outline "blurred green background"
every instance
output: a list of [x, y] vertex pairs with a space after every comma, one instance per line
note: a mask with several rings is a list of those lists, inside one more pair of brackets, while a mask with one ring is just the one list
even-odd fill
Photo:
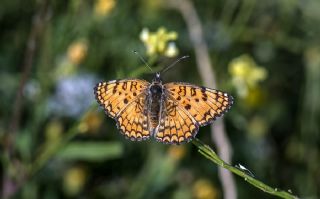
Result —
[[[173, 62], [179, 56], [190, 55], [189, 59], [182, 61], [163, 77], [165, 82], [174, 81], [188, 82], [199, 85], [203, 83], [197, 70], [194, 51], [184, 19], [179, 11], [171, 7], [169, 1], [79, 0], [62, 1], [38, 0], [13, 1], [2, 0], [0, 4], [0, 93], [1, 97], [0, 114], [1, 198], [40, 198], [44, 199], [71, 198], [185, 198], [208, 199], [223, 198], [221, 183], [217, 174], [217, 167], [199, 154], [196, 147], [190, 143], [182, 146], [163, 145], [152, 140], [143, 142], [131, 142], [118, 133], [114, 121], [106, 116], [94, 100], [93, 87], [99, 81], [134, 77], [151, 80], [152, 74], [132, 51], [137, 50], [157, 70]], [[235, 104], [225, 116], [226, 131], [233, 148], [233, 165], [240, 163], [250, 170], [260, 180], [275, 187], [291, 191], [298, 196], [311, 199], [320, 197], [320, 51], [320, 0], [271, 0], [267, 1], [249, 0], [193, 1], [202, 24], [204, 36], [220, 90], [226, 91], [235, 97]], [[266, 194], [248, 184], [241, 178], [235, 176], [238, 198], [272, 198]], [[214, 148], [209, 127], [202, 127], [197, 137]]]

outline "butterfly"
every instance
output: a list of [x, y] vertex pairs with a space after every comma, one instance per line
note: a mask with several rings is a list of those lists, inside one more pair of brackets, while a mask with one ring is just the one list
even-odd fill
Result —
[[[167, 144], [181, 144], [191, 141], [198, 133], [199, 127], [211, 124], [216, 118], [221, 116], [229, 110], [233, 103], [233, 97], [227, 93], [213, 89], [180, 82], [174, 82], [163, 84], [160, 75], [168, 70], [181, 60], [190, 56], [183, 56], [172, 64], [161, 71], [156, 73], [154, 78], [151, 83], [144, 80], [136, 79], [132, 79], [114, 80], [106, 82], [100, 82], [94, 88], [94, 93], [97, 101], [104, 110], [107, 115], [116, 120], [118, 130], [127, 138], [133, 141], [137, 141], [146, 140], [152, 137], [158, 141]], [[146, 65], [152, 70], [145, 60], [135, 51], [134, 51]]]
[[221, 116], [230, 109], [233, 103], [233, 97], [225, 92], [200, 86], [193, 85], [188, 83], [174, 82], [163, 84], [159, 72], [155, 76], [151, 83], [144, 80], [136, 79], [130, 79], [114, 80], [106, 82], [101, 82], [96, 85], [94, 89], [94, 93], [97, 101], [105, 111], [107, 115], [114, 119], [120, 132], [127, 138], [133, 141], [147, 140], [152, 137], [160, 142], [168, 144], [181, 144], [191, 141], [196, 135], [200, 127], [212, 123], [217, 117]]

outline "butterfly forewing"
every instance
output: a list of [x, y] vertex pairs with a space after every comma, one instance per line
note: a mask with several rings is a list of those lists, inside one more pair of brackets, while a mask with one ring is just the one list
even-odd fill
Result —
[[125, 108], [129, 103], [137, 98], [137, 96], [146, 91], [149, 85], [147, 81], [135, 79], [131, 79], [129, 80], [115, 80], [107, 82], [102, 82], [97, 84], [94, 90], [96, 99], [99, 103], [105, 110], [105, 111], [110, 117], [115, 118], [117, 114], [119, 114], [121, 110]]
[[198, 126], [203, 126], [208, 124], [214, 121], [217, 117], [221, 116], [228, 110], [229, 110], [233, 102], [233, 97], [225, 93], [217, 90], [201, 87], [186, 83], [168, 83], [164, 85], [167, 95], [174, 99], [180, 108], [186, 110], [191, 117], [200, 125]]

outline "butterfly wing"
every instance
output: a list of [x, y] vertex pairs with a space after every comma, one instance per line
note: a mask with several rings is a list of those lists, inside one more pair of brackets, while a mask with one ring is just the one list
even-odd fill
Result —
[[148, 122], [145, 103], [146, 101], [146, 94], [149, 82], [143, 80], [133, 79], [130, 80], [115, 80], [107, 82], [102, 82], [97, 84], [94, 90], [95, 95], [98, 102], [104, 109], [107, 115], [113, 118], [117, 121], [117, 126], [123, 135], [132, 140], [140, 140], [149, 138]]
[[233, 99], [231, 95], [217, 90], [201, 87], [186, 83], [168, 83], [164, 85], [164, 89], [166, 98], [163, 103], [163, 110], [161, 115], [160, 124], [158, 128], [158, 131], [155, 136], [157, 140], [162, 142], [179, 144], [186, 141], [189, 141], [194, 138], [197, 133], [200, 126], [204, 126], [210, 124], [218, 117], [223, 115], [227, 111], [228, 111], [233, 103]]
[[194, 119], [200, 126], [204, 126], [209, 124], [213, 122], [216, 118], [221, 116], [230, 109], [233, 103], [233, 97], [230, 95], [224, 92], [204, 87], [201, 87], [186, 83], [169, 83], [164, 85], [168, 96], [174, 99], [178, 102], [179, 107], [184, 108]]
[[173, 99], [169, 96], [163, 101], [162, 105], [162, 109], [159, 126], [157, 130], [154, 135], [157, 141], [169, 144], [180, 144], [189, 141], [195, 136], [198, 131], [199, 127], [198, 123], [191, 117], [189, 113], [178, 105], [177, 101]]
[[121, 133], [125, 135], [125, 137], [133, 141], [137, 141], [144, 140], [148, 139], [150, 136], [149, 126], [146, 102], [147, 102], [146, 98], [147, 98], [145, 94], [141, 93], [135, 100], [131, 102], [118, 114], [116, 118], [117, 122], [117, 126]]

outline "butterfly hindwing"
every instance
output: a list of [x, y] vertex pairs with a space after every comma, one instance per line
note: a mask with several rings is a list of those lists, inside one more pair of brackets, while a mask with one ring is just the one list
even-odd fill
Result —
[[199, 126], [203, 126], [211, 123], [218, 117], [223, 115], [227, 111], [228, 111], [233, 103], [233, 99], [231, 95], [214, 89], [210, 89], [205, 87], [201, 87], [186, 83], [178, 83], [172, 82], [174, 83], [168, 83], [164, 85], [165, 89], [167, 95], [176, 100], [177, 103], [180, 108], [186, 110], [194, 119], [199, 125]]
[[169, 144], [180, 144], [184, 142], [187, 142], [194, 138], [198, 131], [199, 127], [196, 121], [189, 115], [187, 111], [178, 106], [175, 100], [168, 97], [162, 103], [162, 110], [158, 130], [155, 135], [157, 141]]
[[131, 102], [118, 114], [116, 118], [117, 122], [117, 126], [121, 133], [127, 138], [128, 138], [133, 141], [144, 140], [148, 139], [150, 136], [148, 120], [147, 113], [146, 99], [146, 95], [142, 92], [135, 100]]

